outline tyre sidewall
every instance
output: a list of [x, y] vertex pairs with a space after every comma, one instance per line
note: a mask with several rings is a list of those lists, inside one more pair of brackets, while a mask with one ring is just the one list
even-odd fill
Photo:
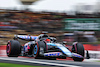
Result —
[[[45, 51], [42, 52], [47, 52], [47, 46], [45, 42], [43, 41], [40, 41], [36, 42], [36, 43], [33, 48], [33, 56], [34, 58], [38, 58], [41, 57], [42, 58], [44, 54], [40, 54], [40, 50], [41, 52], [40, 48], [41, 48]], [[34, 48], [37, 44], [37, 51], [35, 57], [34, 54]]]
[[[84, 57], [84, 48], [83, 44], [79, 43], [76, 44], [72, 46], [75, 46], [71, 48], [76, 51], [74, 51], [74, 52], [83, 56]], [[73, 60], [76, 61], [83, 61], [85, 59], [83, 58], [81, 58], [73, 57]]]
[[[21, 52], [21, 46], [19, 42], [20, 41], [15, 40], [11, 40], [7, 42], [9, 43], [6, 45], [10, 44], [10, 50], [8, 54], [7, 53], [8, 57], [18, 57]], [[6, 49], [6, 51], [7, 51], [7, 50]]]

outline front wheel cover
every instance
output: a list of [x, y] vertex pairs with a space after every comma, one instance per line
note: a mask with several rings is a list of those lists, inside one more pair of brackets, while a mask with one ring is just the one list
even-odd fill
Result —
[[38, 43], [36, 43], [33, 48], [33, 57], [36, 58], [39, 56], [39, 47]]

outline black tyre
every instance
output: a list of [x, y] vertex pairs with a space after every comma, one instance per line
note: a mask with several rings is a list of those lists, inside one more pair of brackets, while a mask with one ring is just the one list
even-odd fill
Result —
[[6, 51], [8, 57], [18, 57], [21, 52], [21, 46], [19, 42], [20, 41], [14, 40], [10, 40], [9, 42], [8, 40]]
[[44, 57], [44, 53], [47, 52], [47, 44], [43, 41], [40, 41], [36, 42], [36, 43], [33, 47], [33, 57], [36, 58], [43, 58]]
[[[83, 44], [79, 43], [75, 44], [72, 46], [72, 52], [82, 55], [84, 57], [84, 48]], [[80, 62], [84, 60], [84, 58], [82, 58], [73, 57], [73, 60], [76, 61], [80, 61]]]

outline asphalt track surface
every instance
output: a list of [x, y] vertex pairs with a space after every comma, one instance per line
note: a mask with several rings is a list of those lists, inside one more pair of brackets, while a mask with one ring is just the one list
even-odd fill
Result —
[[0, 64], [2, 62], [9, 63], [22, 64], [27, 65], [40, 66], [53, 67], [100, 67], [100, 62], [85, 62], [87, 61], [79, 62], [75, 62], [71, 60], [63, 60], [65, 61], [61, 60], [51, 60], [41, 59], [27, 58], [20, 57], [16, 58], [10, 57], [0, 57]]

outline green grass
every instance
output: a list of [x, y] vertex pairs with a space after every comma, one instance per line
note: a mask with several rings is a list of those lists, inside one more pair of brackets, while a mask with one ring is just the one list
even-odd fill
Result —
[[100, 62], [100, 61], [96, 61], [99, 62]]
[[0, 67], [45, 67], [43, 66], [37, 66], [25, 65], [18, 64], [6, 63], [0, 63]]

